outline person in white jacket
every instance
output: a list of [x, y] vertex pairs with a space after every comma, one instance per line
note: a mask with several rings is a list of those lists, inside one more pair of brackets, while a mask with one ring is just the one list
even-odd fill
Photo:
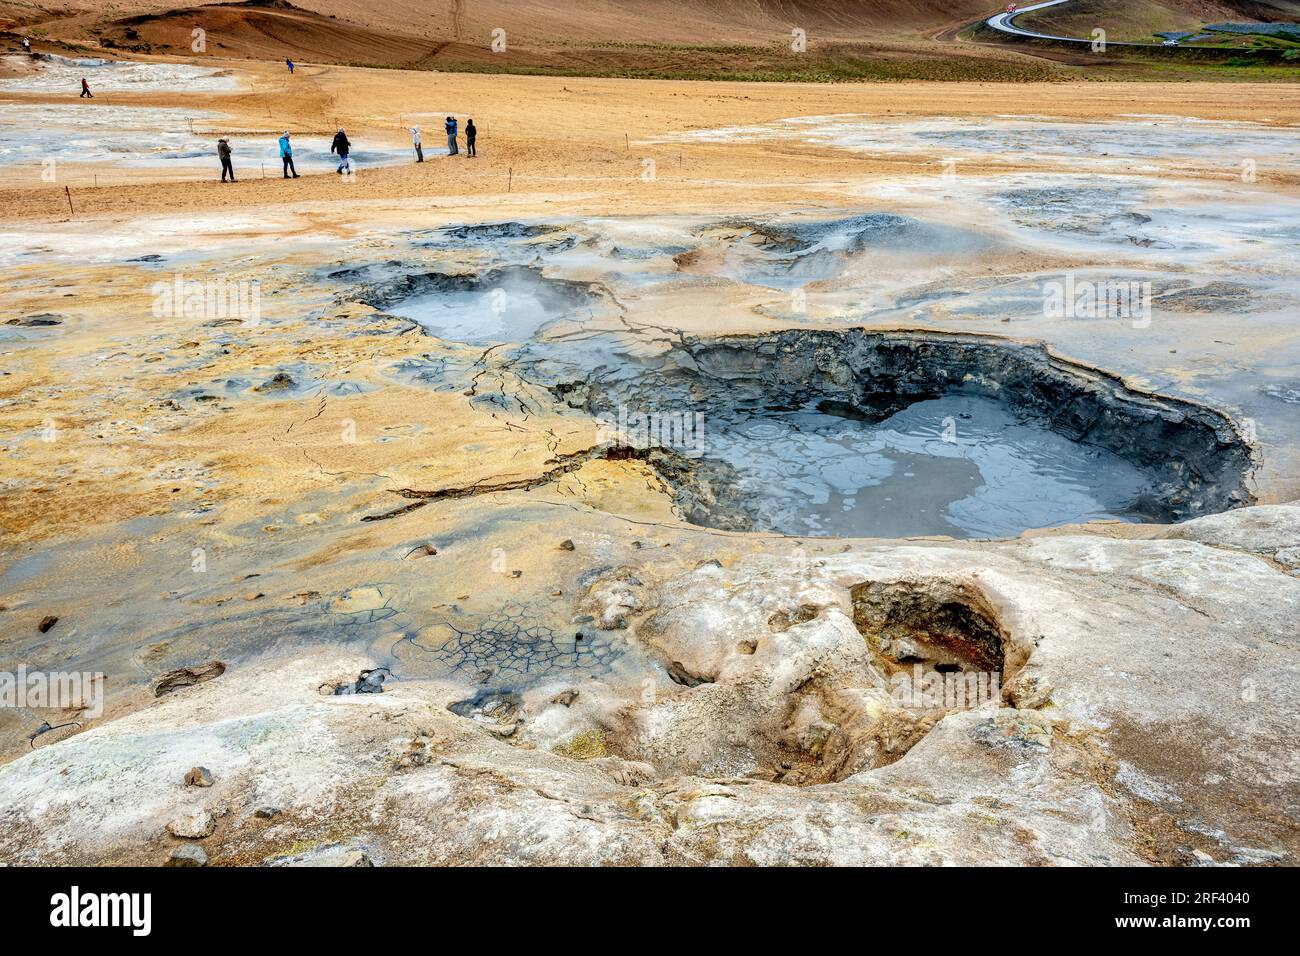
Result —
[[414, 149], [417, 157], [416, 162], [420, 163], [424, 162], [421, 140], [420, 129], [418, 126], [410, 127]]

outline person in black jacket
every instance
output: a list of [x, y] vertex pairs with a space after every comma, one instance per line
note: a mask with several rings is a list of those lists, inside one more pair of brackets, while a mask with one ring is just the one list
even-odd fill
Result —
[[229, 182], [236, 182], [231, 159], [232, 152], [231, 148], [226, 138], [219, 138], [217, 146], [217, 150], [221, 165], [222, 170], [221, 179], [223, 183], [227, 181], [227, 173], [229, 173]]
[[467, 148], [467, 157], [476, 157], [476, 148], [475, 144], [477, 131], [472, 118], [469, 118], [465, 128], [465, 133]]
[[339, 158], [338, 174], [343, 174], [345, 169], [350, 173], [352, 169], [349, 156], [350, 150], [350, 143], [344, 131], [341, 127], [334, 137], [331, 148], [331, 152], [337, 154]]

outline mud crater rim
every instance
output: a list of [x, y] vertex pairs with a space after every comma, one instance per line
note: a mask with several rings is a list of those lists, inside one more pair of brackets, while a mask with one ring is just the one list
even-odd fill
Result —
[[1249, 485], [1258, 462], [1258, 449], [1229, 415], [1209, 405], [1133, 387], [1114, 373], [1060, 356], [1043, 344], [970, 333], [851, 328], [832, 330], [798, 330], [704, 338], [686, 337], [666, 355], [635, 370], [603, 371], [584, 381], [550, 382], [556, 397], [611, 423], [630, 409], [700, 412], [723, 422], [736, 408], [831, 411], [838, 418], [878, 423], [921, 403], [952, 398], [998, 405], [1020, 422], [1089, 457], [1082, 463], [1100, 472], [1122, 465], [1143, 479], [1142, 488], [1120, 513], [1066, 513], [982, 533], [927, 529], [884, 531], [775, 527], [765, 517], [732, 463], [655, 441], [613, 451], [645, 460], [669, 488], [677, 514], [689, 523], [718, 530], [777, 533], [794, 538], [903, 538], [936, 534], [984, 539], [1013, 537], [1025, 531], [1103, 519], [1162, 524], [1223, 512], [1255, 501]]

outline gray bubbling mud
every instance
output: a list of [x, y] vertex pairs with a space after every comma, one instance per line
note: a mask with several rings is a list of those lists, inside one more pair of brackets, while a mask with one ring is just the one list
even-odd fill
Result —
[[412, 274], [374, 284], [357, 296], [359, 300], [383, 312], [415, 321], [429, 334], [452, 341], [475, 344], [525, 341], [534, 337], [547, 323], [582, 312], [592, 299], [586, 283], [544, 277], [538, 269], [514, 266], [489, 270], [480, 275], [437, 273]]
[[794, 288], [837, 276], [855, 257], [874, 252], [907, 252], [972, 254], [991, 245], [988, 240], [975, 234], [898, 215], [874, 213], [833, 220], [770, 222], [735, 220], [700, 229], [700, 236], [729, 244], [726, 274], [741, 282], [778, 288]]
[[[799, 534], [890, 536], [941, 533], [967, 537], [1004, 536], [1037, 527], [1101, 518], [1170, 522], [1225, 510], [1252, 501], [1247, 483], [1256, 455], [1229, 418], [1206, 406], [1131, 389], [1115, 376], [1053, 356], [1047, 349], [984, 336], [849, 329], [686, 340], [656, 367], [606, 374], [587, 382], [552, 382], [554, 393], [610, 422], [633, 421], [619, 436], [664, 475], [685, 518], [702, 526]], [[651, 414], [702, 425], [702, 433], [639, 430], [634, 416]]]
[[[609, 235], [595, 224], [494, 223], [441, 229], [412, 241], [438, 251], [444, 272], [397, 260], [330, 272], [329, 280], [358, 283], [341, 294], [417, 323], [428, 333], [452, 343], [517, 345], [497, 357], [562, 401], [618, 425], [619, 415], [657, 415], [672, 428], [703, 422], [685, 444], [656, 434], [638, 450], [665, 478], [681, 515], [700, 526], [798, 535], [1005, 537], [1034, 528], [1099, 520], [1171, 522], [1252, 501], [1246, 485], [1256, 454], [1227, 417], [1193, 401], [1136, 391], [1111, 375], [1005, 339], [935, 333], [789, 332], [712, 341], [666, 336], [639, 322], [638, 285], [624, 282], [618, 250], [634, 249], [636, 264], [675, 263], [680, 288], [711, 284], [719, 274], [740, 283], [783, 289], [814, 283], [885, 255], [929, 254], [972, 258], [999, 244], [975, 232], [892, 214], [866, 214], [837, 218], [737, 219]], [[1185, 278], [1157, 288], [1179, 312], [1249, 308], [1255, 297], [1240, 282], [1195, 287]], [[942, 297], [950, 314], [980, 315], [988, 301], [963, 303], [968, 292], [937, 280], [922, 296], [895, 304], [911, 310]], [[451, 387], [453, 361], [447, 355], [394, 370], [437, 387]], [[514, 407], [507, 378], [497, 389], [475, 387], [474, 400]], [[1080, 190], [1026, 196], [1029, 206], [1074, 205]], [[1041, 289], [1008, 289], [1025, 311], [1043, 309]], [[651, 329], [657, 345], [647, 357], [626, 333]]]
[[795, 410], [757, 409], [714, 419], [707, 435], [707, 454], [734, 468], [738, 489], [752, 508], [755, 528], [799, 535], [900, 537], [931, 534], [964, 537], [1007, 537], [1031, 528], [1102, 519], [1143, 519], [1142, 503], [1153, 494], [1151, 478], [1118, 455], [1074, 441], [1015, 415], [1000, 402], [979, 396], [948, 394], [921, 401], [878, 422], [843, 411], [824, 401]]

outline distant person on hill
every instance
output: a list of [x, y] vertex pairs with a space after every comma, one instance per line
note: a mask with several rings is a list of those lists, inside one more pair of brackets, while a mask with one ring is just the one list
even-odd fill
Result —
[[476, 148], [475, 144], [477, 131], [472, 118], [469, 118], [465, 128], [465, 133], [467, 145], [467, 157], [476, 157]]
[[93, 94], [91, 92], [86, 79], [83, 77], [81, 80], [81, 89], [80, 98], [93, 98]]
[[331, 147], [331, 152], [337, 154], [339, 158], [338, 174], [343, 174], [345, 169], [350, 173], [352, 169], [349, 156], [350, 150], [350, 143], [345, 133], [344, 129], [340, 128], [334, 138]]
[[283, 167], [284, 178], [299, 178], [294, 163], [289, 131], [285, 131], [279, 139], [279, 146]]
[[22, 45], [24, 53], [31, 54], [31, 43], [29, 37], [24, 36], [22, 40]]
[[416, 163], [424, 163], [421, 140], [420, 127], [416, 126], [409, 129], [412, 135], [413, 146], [417, 157]]
[[286, 57], [286, 63], [289, 74], [294, 74], [294, 62], [290, 59]]
[[226, 138], [219, 138], [217, 146], [217, 150], [222, 169], [222, 175], [221, 182], [226, 182], [227, 173], [229, 173], [230, 182], [235, 182], [235, 175], [233, 169], [231, 156], [232, 154], [231, 148]]
[[458, 155], [457, 136], [457, 122], [454, 116], [446, 116], [445, 128], [448, 138], [448, 155]]

